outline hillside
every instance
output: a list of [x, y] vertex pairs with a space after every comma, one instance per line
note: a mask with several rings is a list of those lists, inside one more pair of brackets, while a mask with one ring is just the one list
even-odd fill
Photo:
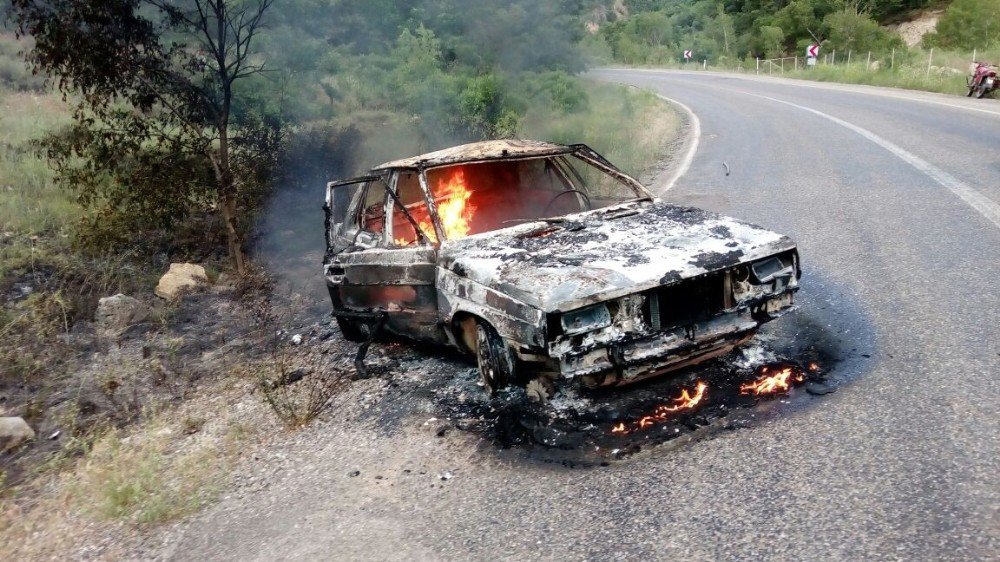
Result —
[[583, 41], [594, 55], [629, 64], [662, 64], [682, 62], [681, 55], [685, 50], [693, 50], [695, 59], [722, 66], [757, 58], [769, 59], [800, 54], [810, 44], [819, 41], [827, 52], [871, 52], [876, 55], [918, 46], [982, 52], [997, 45], [1000, 37], [1000, 4], [994, 0], [957, 0], [953, 2], [926, 0], [892, 0], [881, 2], [865, 2], [854, 0], [735, 0], [724, 2], [712, 0], [639, 0], [613, 1], [607, 0], [586, 13], [586, 25], [591, 34]]

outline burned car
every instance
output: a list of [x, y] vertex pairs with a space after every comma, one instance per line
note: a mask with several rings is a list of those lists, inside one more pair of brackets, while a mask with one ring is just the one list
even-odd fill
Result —
[[356, 342], [382, 335], [454, 347], [475, 357], [484, 383], [492, 393], [509, 384], [542, 384], [549, 389], [560, 381], [575, 381], [588, 388], [628, 383], [725, 354], [751, 337], [761, 324], [791, 310], [801, 271], [796, 246], [788, 237], [728, 217], [660, 201], [636, 181], [585, 145], [565, 145], [523, 140], [472, 143], [380, 165], [365, 176], [328, 184], [325, 274], [335, 316], [345, 337]]

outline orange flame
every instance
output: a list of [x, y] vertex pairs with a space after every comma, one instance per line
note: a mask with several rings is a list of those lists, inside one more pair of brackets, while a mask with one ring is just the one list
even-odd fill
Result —
[[750, 394], [761, 395], [781, 393], [788, 391], [793, 383], [799, 383], [804, 381], [804, 375], [792, 366], [786, 366], [773, 375], [768, 375], [768, 367], [761, 368], [761, 372], [763, 376], [754, 382], [741, 385], [740, 390], [741, 394]]
[[[471, 232], [471, 220], [477, 208], [469, 203], [472, 192], [466, 185], [463, 168], [457, 168], [449, 178], [440, 180], [436, 188], [432, 188], [432, 194], [436, 203], [438, 215], [445, 235], [448, 239], [463, 238]], [[419, 226], [431, 242], [437, 242], [437, 236], [432, 222], [425, 209], [418, 209], [411, 212]], [[398, 238], [394, 241], [400, 245], [408, 245], [411, 241], [404, 238]]]
[[651, 414], [643, 417], [633, 422], [633, 427], [630, 431], [624, 422], [618, 424], [611, 429], [612, 433], [624, 434], [633, 431], [644, 429], [667, 420], [670, 414], [681, 410], [692, 409], [702, 401], [706, 393], [707, 387], [706, 383], [699, 381], [696, 385], [693, 396], [688, 389], [683, 389], [681, 394], [672, 400], [672, 405], [666, 405], [660, 406]]
[[460, 238], [468, 235], [471, 229], [470, 222], [477, 207], [469, 204], [472, 193], [465, 184], [464, 171], [459, 167], [449, 180], [439, 182], [438, 187], [434, 192], [435, 200], [445, 199], [437, 204], [439, 217], [445, 234], [448, 239]]

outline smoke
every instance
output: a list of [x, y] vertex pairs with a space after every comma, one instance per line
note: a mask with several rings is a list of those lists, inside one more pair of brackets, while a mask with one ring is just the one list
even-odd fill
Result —
[[280, 171], [271, 195], [256, 227], [254, 258], [268, 269], [277, 280], [279, 290], [288, 294], [299, 294], [305, 297], [310, 309], [321, 312], [327, 309], [327, 296], [321, 266], [325, 245], [323, 202], [326, 182], [348, 175], [356, 158], [355, 149], [360, 143], [360, 133], [353, 127], [339, 128], [326, 124], [304, 125], [290, 133], [279, 163]]
[[525, 76], [544, 71], [578, 72], [584, 67], [576, 43], [583, 31], [581, 14], [585, 11], [580, 0], [514, 0], [509, 2], [450, 0], [292, 0], [274, 5], [261, 45], [273, 75], [270, 95], [279, 104], [289, 130], [277, 180], [256, 229], [254, 256], [268, 266], [284, 289], [302, 294], [320, 310], [329, 309], [321, 266], [325, 243], [322, 207], [326, 182], [358, 174], [379, 163], [469, 141], [515, 134], [518, 121], [531, 103], [523, 93]]

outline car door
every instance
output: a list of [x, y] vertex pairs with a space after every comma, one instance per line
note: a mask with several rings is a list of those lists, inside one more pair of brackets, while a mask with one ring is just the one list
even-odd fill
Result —
[[366, 182], [360, 194], [356, 197], [336, 242], [345, 248], [331, 257], [328, 267], [328, 279], [344, 310], [373, 317], [384, 317], [384, 329], [402, 336], [444, 343], [446, 338], [439, 322], [435, 284], [437, 248], [418, 223], [430, 224], [422, 191], [413, 192], [408, 176], [403, 180], [404, 192], [401, 197], [396, 191], [399, 174], [393, 173]]

